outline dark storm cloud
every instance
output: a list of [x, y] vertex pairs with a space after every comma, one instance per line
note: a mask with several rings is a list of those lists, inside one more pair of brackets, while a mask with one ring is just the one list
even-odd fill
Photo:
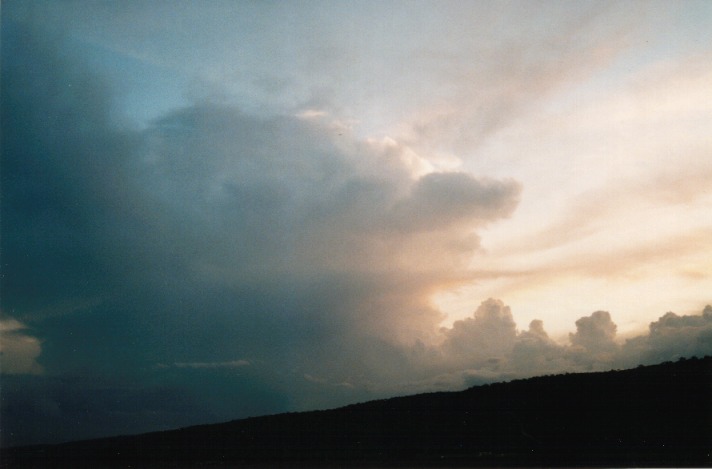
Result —
[[[111, 114], [110, 88], [58, 45], [15, 25], [3, 29], [2, 79], [3, 315], [31, 326], [29, 339], [35, 345], [15, 353], [14, 363], [37, 361], [44, 369], [47, 391], [57, 387], [56, 376], [93, 374], [131, 380], [141, 389], [167, 382], [206, 405], [187, 412], [209, 421], [284, 409], [285, 398], [293, 409], [314, 401], [311, 376], [345, 389], [359, 383], [363, 394], [408, 375], [406, 344], [435, 335], [441, 314], [429, 305], [429, 294], [440, 285], [467, 277], [464, 256], [478, 245], [472, 229], [512, 213], [520, 190], [516, 182], [479, 179], [461, 172], [415, 177], [402, 150], [358, 140], [326, 123], [289, 116], [258, 119], [233, 108], [205, 102], [169, 113], [141, 132], [119, 127]], [[122, 424], [94, 408], [102, 394], [89, 385], [83, 394], [90, 412], [106, 416], [108, 429]], [[5, 419], [12, 426], [43, 411], [20, 406]], [[20, 391], [6, 395], [7, 406], [22, 395]]]
[[42, 39], [10, 24], [3, 23], [2, 76], [2, 117], [3, 263], [8, 274], [3, 276], [3, 312], [23, 315], [30, 311], [41, 313], [62, 303], [69, 305], [101, 292], [108, 280], [99, 262], [103, 229], [106, 225], [106, 212], [101, 200], [118, 182], [113, 179], [124, 153], [131, 147], [131, 139], [110, 130], [106, 89], [88, 72], [74, 68], [71, 59], [59, 55]]

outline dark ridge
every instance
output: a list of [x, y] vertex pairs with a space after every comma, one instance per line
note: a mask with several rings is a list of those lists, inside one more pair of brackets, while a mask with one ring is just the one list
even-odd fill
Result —
[[686, 359], [621, 371], [556, 375], [474, 387], [464, 391], [432, 393], [367, 402], [332, 410], [282, 414], [161, 432], [50, 445], [10, 448], [2, 451], [2, 468], [129, 468], [256, 467], [414, 467], [541, 466], [682, 466], [693, 467], [712, 466], [712, 357]]

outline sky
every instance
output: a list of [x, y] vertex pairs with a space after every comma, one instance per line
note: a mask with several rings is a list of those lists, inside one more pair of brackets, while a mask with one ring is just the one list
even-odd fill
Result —
[[712, 147], [712, 3], [707, 1], [578, 2], [358, 1], [7, 1], [2, 5], [0, 316], [0, 445], [56, 442], [159, 430], [281, 412], [328, 408], [381, 397], [446, 390], [543, 374], [623, 368], [712, 353]]

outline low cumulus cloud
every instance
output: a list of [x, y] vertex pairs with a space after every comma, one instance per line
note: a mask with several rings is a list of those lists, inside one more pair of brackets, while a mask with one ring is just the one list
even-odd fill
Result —
[[638, 363], [648, 364], [682, 357], [712, 355], [712, 306], [708, 305], [704, 309], [701, 315], [686, 315], [680, 316], [670, 311], [650, 324], [648, 334], [635, 338], [627, 340], [623, 347], [623, 354], [627, 364], [631, 365]]
[[605, 362], [613, 360], [613, 354], [617, 351], [618, 345], [615, 340], [616, 336], [617, 326], [612, 320], [609, 312], [605, 311], [596, 311], [589, 316], [580, 318], [576, 322], [576, 332], [568, 335], [571, 343], [571, 356], [575, 358], [578, 362]]
[[617, 327], [608, 311], [597, 311], [575, 321], [576, 332], [569, 334], [567, 343], [560, 343], [550, 339], [541, 320], [535, 320], [530, 323], [528, 330], [518, 331], [508, 307], [500, 300], [489, 299], [481, 304], [471, 318], [455, 322], [452, 328], [443, 330], [446, 340], [428, 356], [437, 358], [430, 362], [432, 369], [445, 371], [432, 380], [433, 384], [446, 388], [479, 384], [498, 380], [554, 373], [596, 371], [636, 366], [640, 364], [652, 364], [684, 357], [712, 355], [712, 306], [706, 306], [700, 315], [679, 316], [670, 311], [650, 324], [648, 333], [624, 340], [616, 336]]
[[447, 360], [453, 360], [461, 366], [465, 364], [472, 364], [478, 361], [489, 361], [494, 364], [503, 357], [511, 354], [517, 335], [516, 325], [510, 309], [501, 300], [489, 299], [481, 304], [474, 313], [472, 318], [468, 318], [454, 323], [452, 329], [443, 329], [446, 339], [442, 346], [442, 350]]

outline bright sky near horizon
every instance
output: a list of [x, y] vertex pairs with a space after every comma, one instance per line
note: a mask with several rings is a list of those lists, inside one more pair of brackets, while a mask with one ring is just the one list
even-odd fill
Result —
[[[542, 372], [606, 368], [712, 351], [712, 250], [712, 2], [356, 1], [127, 1], [82, 1], [6, 1], [2, 10], [2, 288], [3, 377], [9, 383], [1, 412], [15, 433], [2, 443], [49, 441], [162, 428], [281, 411], [327, 406], [397, 393], [442, 389]], [[74, 432], [62, 433], [62, 423], [75, 417], [66, 401], [81, 388], [91, 410]], [[159, 415], [141, 428], [131, 426], [137, 415]], [[120, 418], [111, 401], [125, 406]]]

